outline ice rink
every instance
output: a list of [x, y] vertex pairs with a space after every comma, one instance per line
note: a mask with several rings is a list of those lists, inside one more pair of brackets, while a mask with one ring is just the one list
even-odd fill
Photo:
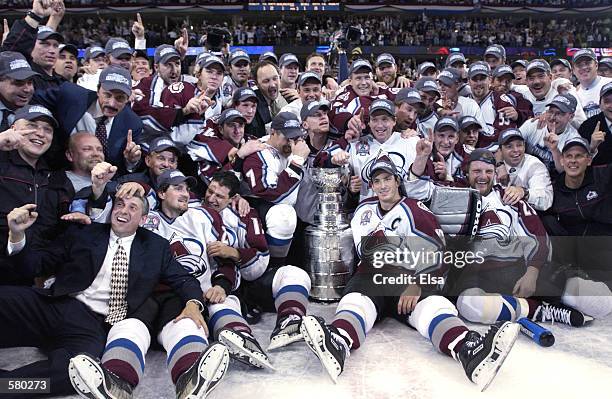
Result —
[[[252, 369], [233, 360], [225, 377], [208, 398], [299, 399], [378, 399], [388, 398], [415, 399], [536, 398], [575, 399], [588, 397], [601, 398], [612, 398], [612, 316], [602, 320], [596, 320], [586, 327], [574, 328], [563, 325], [545, 325], [555, 334], [556, 344], [549, 348], [541, 348], [524, 335], [520, 335], [513, 349], [492, 385], [483, 393], [467, 379], [459, 363], [436, 352], [430, 343], [415, 331], [392, 319], [387, 319], [375, 326], [360, 349], [353, 351], [337, 384], [333, 383], [316, 358], [302, 341], [268, 354], [277, 372]], [[135, 392], [135, 398], [175, 398], [174, 391], [165, 364], [165, 354], [159, 351], [151, 351], [146, 358], [147, 366], [143, 380]], [[9, 369], [41, 357], [37, 350], [27, 349], [0, 349], [0, 368]], [[265, 314], [261, 322], [252, 328], [264, 349], [268, 344], [268, 338], [274, 324], [275, 314]], [[320, 315], [331, 321], [336, 305], [311, 304], [310, 313]], [[480, 331], [486, 330], [485, 326], [473, 326]]]

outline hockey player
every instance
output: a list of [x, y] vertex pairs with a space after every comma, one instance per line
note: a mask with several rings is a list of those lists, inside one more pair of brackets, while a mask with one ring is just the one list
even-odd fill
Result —
[[418, 91], [424, 104], [424, 107], [421, 113], [419, 113], [417, 120], [417, 132], [422, 135], [426, 135], [429, 130], [433, 130], [439, 117], [435, 109], [435, 104], [441, 96], [440, 91], [435, 79], [430, 77], [424, 77], [415, 82], [415, 87]]
[[[209, 244], [209, 255], [229, 259], [238, 263], [242, 281], [238, 294], [246, 304], [248, 310], [257, 309], [249, 314], [254, 317], [249, 322], [254, 325], [258, 320], [258, 313], [262, 311], [277, 313], [276, 325], [271, 335], [268, 350], [276, 349], [302, 339], [299, 329], [302, 319], [306, 314], [311, 283], [308, 274], [300, 268], [289, 265], [268, 267], [269, 255], [264, 229], [256, 211], [252, 209], [243, 218], [229, 206], [236, 196], [240, 182], [232, 172], [223, 171], [214, 175], [204, 198], [205, 204], [219, 212], [228, 233], [228, 243], [214, 242]], [[252, 337], [246, 337], [238, 331], [224, 333], [226, 341], [231, 341], [230, 352], [249, 353], [245, 347], [253, 346]]]
[[376, 77], [379, 84], [381, 83], [390, 88], [402, 88], [410, 86], [410, 80], [404, 76], [398, 75], [398, 69], [395, 58], [390, 53], [381, 53], [376, 60]]
[[396, 125], [394, 130], [402, 132], [405, 137], [417, 134], [424, 134], [427, 132], [417, 132], [417, 122], [418, 116], [424, 112], [425, 105], [418, 90], [413, 88], [408, 87], [402, 89], [397, 93], [395, 101], [396, 109]]
[[466, 83], [468, 74], [467, 61], [463, 53], [457, 52], [449, 54], [445, 62], [445, 68], [452, 68], [456, 69], [459, 73], [461, 78], [461, 82], [458, 89], [459, 96], [469, 97], [471, 93], [470, 86]]
[[361, 239], [367, 237], [379, 240], [394, 236], [410, 242], [411, 249], [419, 247], [426, 251], [438, 251], [444, 249], [444, 242], [439, 225], [434, 216], [422, 203], [405, 197], [403, 193], [401, 174], [389, 157], [383, 154], [373, 163], [368, 180], [376, 196], [363, 201], [356, 211], [351, 223], [354, 240], [361, 260], [356, 274], [351, 278], [337, 307], [333, 321], [328, 325], [319, 317], [307, 316], [302, 323], [301, 330], [305, 340], [335, 382], [342, 372], [351, 349], [358, 349], [375, 323], [389, 316], [409, 325], [430, 341], [438, 351], [459, 361], [470, 380], [485, 389], [489, 385], [507, 356], [518, 335], [518, 325], [507, 322], [496, 324], [482, 337], [477, 331], [470, 331], [459, 317], [457, 310], [449, 300], [436, 294], [426, 283], [427, 277], [439, 273], [441, 266], [437, 261], [414, 264], [416, 283], [400, 285], [401, 296], [384, 296], [374, 294], [382, 291], [383, 287], [375, 285], [378, 268], [368, 272], [367, 253], [377, 248], [361, 247], [369, 245]]
[[251, 64], [249, 55], [243, 49], [236, 49], [230, 53], [228, 60], [229, 70], [229, 75], [225, 76], [221, 85], [221, 91], [224, 98], [231, 99], [235, 91], [240, 88], [248, 88], [255, 85], [254, 81], [249, 80]]
[[428, 133], [429, 139], [433, 141], [434, 148], [430, 158], [427, 163], [426, 174], [434, 180], [441, 182], [451, 182], [464, 176], [462, 165], [466, 156], [466, 152], [462, 146], [458, 145], [459, 139], [459, 125], [456, 119], [449, 117], [442, 117], [436, 124], [433, 133]]
[[578, 51], [573, 55], [572, 60], [575, 74], [580, 84], [577, 86], [577, 97], [582, 106], [587, 119], [601, 112], [599, 104], [599, 95], [602, 87], [608, 83], [612, 82], [612, 78], [603, 77], [598, 75], [598, 66], [597, 57], [592, 49], [583, 49]]
[[306, 72], [301, 74], [298, 80], [297, 92], [299, 97], [295, 100], [283, 107], [280, 112], [290, 112], [297, 116], [301, 120], [300, 115], [303, 104], [310, 101], [319, 101], [322, 96], [322, 79], [317, 73], [311, 72]]

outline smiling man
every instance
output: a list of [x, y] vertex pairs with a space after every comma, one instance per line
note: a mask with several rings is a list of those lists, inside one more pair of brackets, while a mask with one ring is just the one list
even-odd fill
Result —
[[591, 117], [601, 112], [599, 104], [599, 95], [603, 86], [608, 83], [612, 82], [612, 78], [603, 77], [598, 75], [598, 66], [597, 57], [591, 49], [583, 49], [575, 53], [572, 59], [575, 75], [580, 83], [577, 89], [577, 96], [582, 106], [587, 118]]
[[24, 56], [19, 53], [10, 51], [0, 52], [0, 133], [10, 127], [15, 119], [15, 111], [19, 108], [26, 106], [30, 101], [34, 93], [33, 77], [37, 75], [26, 60]]
[[303, 104], [312, 101], [319, 101], [322, 96], [322, 79], [316, 72], [305, 72], [300, 75], [298, 82], [298, 93], [299, 97], [281, 109], [281, 112], [290, 112], [294, 114], [299, 118]]

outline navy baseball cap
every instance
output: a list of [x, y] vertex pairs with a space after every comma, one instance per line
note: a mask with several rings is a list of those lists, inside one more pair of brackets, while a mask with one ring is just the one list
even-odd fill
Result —
[[232, 65], [238, 61], [243, 60], [248, 61], [246, 62], [250, 63], [250, 59], [249, 55], [243, 50], [241, 49], [237, 49], [233, 51], [230, 54], [228, 61], [230, 65]]
[[369, 108], [369, 113], [371, 116], [375, 112], [381, 110], [386, 112], [390, 115], [394, 117], [395, 117], [395, 105], [390, 100], [386, 99], [375, 99], [371, 104]]
[[471, 64], [468, 70], [468, 78], [471, 79], [479, 75], [490, 76], [491, 72], [490, 67], [486, 62], [479, 61], [472, 64]]
[[531, 71], [536, 70], [540, 70], [546, 73], [550, 73], [551, 69], [549, 63], [542, 59], [534, 59], [527, 65], [526, 72], [528, 75]]
[[54, 30], [54, 29], [48, 26], [43, 25], [39, 25], [36, 38], [39, 40], [53, 39], [59, 42], [59, 43], [63, 43], [64, 39], [62, 35]]
[[363, 69], [368, 69], [368, 73], [373, 71], [373, 69], [369, 61], [362, 59], [358, 59], [353, 62], [350, 67], [350, 73], [352, 74], [357, 72], [358, 70]]
[[282, 67], [287, 66], [293, 64], [297, 64], [299, 68], [299, 62], [298, 57], [291, 53], [284, 53], [280, 58], [278, 63], [279, 67]]
[[106, 90], [119, 90], [128, 95], [131, 95], [132, 86], [132, 82], [130, 72], [124, 68], [115, 66], [107, 66], [101, 73], [99, 78], [99, 82], [102, 87]]
[[427, 69], [432, 69], [435, 71], [437, 71], [438, 70], [435, 64], [431, 62], [427, 61], [422, 63], [418, 66], [418, 71], [419, 75], [423, 75]]
[[479, 161], [487, 163], [494, 166], [496, 165], [496, 161], [495, 157], [492, 152], [483, 148], [478, 148], [473, 150], [470, 155], [468, 161], [470, 163], [475, 161]]
[[460, 130], [463, 130], [469, 127], [469, 126], [476, 125], [481, 128], [483, 128], [481, 124], [476, 118], [472, 116], [467, 115], [463, 117], [459, 120], [459, 124]]
[[376, 62], [376, 66], [378, 67], [382, 64], [387, 63], [392, 65], [396, 65], [396, 63], [395, 59], [391, 54], [387, 53], [382, 53], [377, 57]]
[[569, 69], [572, 70], [572, 68], [571, 64], [568, 60], [564, 59], [556, 59], [550, 62], [550, 66], [551, 68], [555, 66], [556, 65], [560, 64]]
[[275, 130], [280, 131], [286, 138], [291, 139], [302, 137], [304, 134], [299, 120], [295, 114], [288, 112], [281, 112], [273, 118], [271, 124], [271, 128]]
[[242, 114], [241, 112], [235, 109], [230, 108], [223, 111], [220, 115], [218, 121], [218, 125], [220, 126], [227, 122], [231, 122], [235, 120], [240, 119], [246, 124], [246, 119]]
[[568, 93], [563, 94], [557, 94], [547, 106], [555, 106], [561, 111], [565, 113], [574, 113], [577, 107], [577, 99], [572, 95]]
[[463, 53], [458, 52], [456, 53], [451, 53], [447, 58], [445, 64], [446, 67], [452, 67], [453, 64], [460, 62], [464, 64], [468, 63]]
[[375, 176], [377, 172], [383, 171], [395, 176], [399, 176], [400, 174], [396, 166], [391, 159], [387, 155], [383, 153], [375, 160], [370, 169], [368, 179], [371, 181]]
[[612, 93], [612, 82], [610, 82], [602, 86], [602, 87], [600, 91], [600, 98], [601, 98], [610, 93]]
[[517, 78], [516, 77], [512, 69], [509, 65], [499, 65], [493, 70], [492, 75], [495, 77], [500, 77], [508, 74], [512, 76], [513, 79]]
[[106, 55], [105, 51], [102, 47], [98, 46], [90, 46], [92, 47], [88, 47], [85, 51], [84, 60], [89, 60], [97, 57], [101, 55]]
[[77, 47], [71, 44], [60, 44], [59, 47], [59, 52], [66, 51], [72, 54], [76, 57], [78, 58], [78, 51]]
[[606, 57], [608, 58], [602, 58], [599, 62], [599, 67], [601, 68], [602, 66], [612, 69], [612, 58], [610, 57]]
[[178, 156], [181, 152], [178, 146], [174, 141], [167, 137], [161, 136], [153, 139], [149, 145], [149, 153], [154, 152], [158, 153], [167, 150], [173, 150]]
[[274, 52], [268, 51], [269, 52], [265, 52], [259, 56], [259, 61], [267, 61], [275, 63], [273, 64], [278, 64], [278, 58], [276, 54]]
[[21, 53], [10, 51], [0, 52], [0, 76], [5, 76], [19, 81], [28, 79], [39, 74], [33, 71], [30, 65], [26, 59]]
[[576, 52], [575, 52], [572, 58], [572, 63], [576, 63], [580, 58], [588, 58], [592, 60], [597, 61], [597, 57], [593, 50], [589, 49], [582, 49]]
[[310, 116], [313, 116], [317, 111], [321, 110], [330, 111], [330, 103], [326, 100], [322, 99], [319, 101], [311, 101], [304, 104], [301, 109], [300, 113], [300, 117], [303, 121]]
[[322, 84], [322, 80], [320, 76], [317, 73], [313, 72], [304, 72], [299, 76], [298, 81], [298, 86], [301, 86], [307, 82], [305, 81], [312, 80], [316, 80], [320, 86]]
[[434, 127], [434, 131], [440, 131], [442, 128], [446, 127], [450, 127], [456, 132], [460, 131], [459, 130], [459, 126], [458, 122], [455, 118], [449, 117], [444, 117], [439, 119], [436, 123]]
[[435, 92], [439, 95], [440, 95], [440, 91], [435, 79], [430, 77], [423, 77], [419, 79], [418, 79], [416, 83], [415, 84], [415, 88], [420, 91], [427, 92]]
[[520, 59], [515, 61], [510, 64], [511, 68], [513, 68], [513, 69], [518, 66], [523, 66], [521, 67], [526, 68], [527, 66], [527, 61], [523, 59]]
[[180, 55], [178, 51], [177, 51], [175, 47], [167, 44], [159, 45], [155, 50], [154, 57], [154, 64], [165, 64], [169, 61], [174, 58], [178, 58], [180, 61]]
[[456, 85], [460, 82], [461, 78], [460, 74], [458, 70], [454, 68], [446, 68], [437, 76], [437, 80], [448, 86], [452, 85]]
[[210, 66], [216, 64], [220, 65], [223, 71], [225, 71], [225, 65], [221, 59], [222, 58], [220, 58], [212, 54], [207, 57], [201, 59], [200, 64], [202, 68], [205, 68]]
[[496, 44], [493, 44], [486, 48], [484, 55], [485, 57], [488, 55], [492, 55], [499, 59], [505, 59], [506, 55], [506, 52], [504, 47], [500, 45]]
[[240, 101], [244, 101], [248, 99], [253, 99], [257, 104], [258, 100], [256, 93], [249, 87], [242, 87], [244, 88], [239, 88], [234, 91], [232, 98], [233, 103], [236, 103]]
[[165, 169], [162, 173], [157, 179], [158, 188], [165, 185], [177, 185], [186, 182], [189, 187], [193, 187], [197, 182], [195, 178], [191, 176], [185, 176], [181, 171], [174, 169]]
[[562, 149], [562, 153], [566, 151], [572, 147], [576, 146], [580, 146], [584, 148], [586, 152], [590, 154], [590, 145], [588, 141], [584, 138], [582, 137], [575, 137], [566, 141]]
[[524, 141], [524, 139], [522, 135], [520, 130], [515, 128], [510, 128], [501, 132], [499, 136], [498, 143], [500, 146], [507, 143], [513, 139], [518, 138]]
[[111, 38], [107, 41], [104, 52], [107, 54], [105, 55], [110, 55], [116, 58], [127, 54], [132, 55], [133, 51], [130, 47], [129, 43], [125, 39], [121, 38]]
[[409, 104], [419, 104], [424, 105], [420, 94], [418, 90], [414, 88], [406, 87], [408, 88], [402, 88], [396, 95], [395, 101], [397, 105], [405, 102]]
[[41, 105], [29, 105], [18, 109], [15, 113], [15, 120], [18, 120], [22, 119], [30, 121], [41, 119], [44, 119], [51, 124], [54, 128], [58, 128], [58, 123], [49, 109]]

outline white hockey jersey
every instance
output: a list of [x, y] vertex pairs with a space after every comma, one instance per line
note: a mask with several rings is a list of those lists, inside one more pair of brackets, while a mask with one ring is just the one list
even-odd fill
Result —
[[602, 112], [599, 105], [601, 88], [607, 83], [612, 82], [612, 78], [597, 76], [589, 87], [584, 86], [580, 84], [577, 89], [577, 97], [582, 105], [586, 117], [589, 118]]

